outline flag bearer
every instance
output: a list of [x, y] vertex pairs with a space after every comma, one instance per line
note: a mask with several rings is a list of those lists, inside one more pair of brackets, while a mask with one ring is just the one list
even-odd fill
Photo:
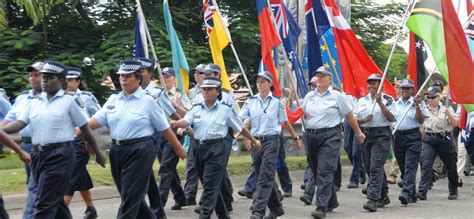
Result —
[[446, 108], [440, 101], [441, 96], [439, 88], [434, 87], [430, 87], [427, 92], [426, 95], [428, 102], [428, 117], [424, 120], [423, 130], [425, 134], [423, 141], [421, 156], [421, 180], [419, 186], [419, 190], [416, 197], [421, 200], [426, 200], [429, 186], [433, 177], [433, 162], [437, 155], [440, 157], [447, 169], [449, 182], [448, 186], [449, 190], [448, 200], [456, 200], [458, 196], [458, 178], [456, 162], [457, 156], [452, 134], [452, 128], [457, 126], [458, 120], [455, 116], [452, 108]]
[[[391, 202], [388, 197], [388, 187], [387, 180], [384, 169], [384, 165], [386, 161], [388, 152], [390, 151], [392, 137], [390, 124], [395, 120], [393, 113], [394, 109], [394, 99], [390, 96], [382, 93], [376, 93], [383, 77], [379, 74], [375, 73], [369, 76], [367, 80], [368, 84], [368, 88], [370, 93], [366, 96], [359, 99], [356, 105], [355, 112], [358, 121], [366, 137], [366, 141], [362, 144], [362, 148], [364, 163], [369, 179], [367, 190], [367, 194], [368, 202], [362, 207], [371, 212], [375, 212], [378, 207], [383, 207]], [[371, 113], [375, 103], [375, 110]]]
[[305, 112], [306, 122], [306, 128], [307, 158], [316, 181], [317, 190], [316, 193], [316, 202], [317, 208], [310, 214], [314, 217], [319, 218], [326, 217], [326, 212], [331, 211], [339, 205], [334, 184], [335, 173], [338, 167], [339, 157], [339, 149], [342, 140], [341, 129], [340, 125], [343, 118], [347, 119], [354, 131], [358, 140], [363, 143], [365, 138], [359, 127], [352, 111], [352, 107], [345, 95], [331, 88], [332, 74], [329, 70], [322, 66], [315, 71], [317, 88], [308, 93], [303, 100], [303, 107]]
[[260, 148], [260, 142], [255, 139], [243, 125], [231, 105], [226, 102], [217, 100], [222, 99], [221, 88], [221, 82], [218, 78], [210, 77], [206, 77], [201, 86], [204, 99], [202, 102], [194, 104], [192, 108], [183, 119], [176, 121], [171, 121], [171, 127], [178, 127], [185, 128], [192, 125], [194, 130], [195, 144], [193, 150], [196, 161], [197, 170], [204, 189], [200, 202], [200, 218], [210, 218], [215, 208], [218, 218], [229, 218], [228, 210], [221, 193], [221, 186], [231, 149], [231, 146], [227, 143], [227, 139], [229, 128], [242, 133], [245, 137], [249, 138], [256, 147]]
[[409, 108], [408, 114], [400, 124], [394, 136], [394, 145], [393, 150], [397, 161], [401, 171], [401, 177], [403, 181], [403, 188], [399, 198], [401, 204], [405, 205], [416, 202], [416, 177], [417, 169], [419, 164], [422, 145], [422, 138], [420, 130], [420, 125], [423, 124], [425, 118], [428, 114], [424, 105], [421, 101], [421, 96], [413, 97], [414, 93], [414, 84], [412, 80], [408, 79], [403, 79], [400, 84], [400, 88], [402, 89], [402, 96], [395, 102], [396, 112], [396, 123], [400, 122], [401, 119], [406, 110]]

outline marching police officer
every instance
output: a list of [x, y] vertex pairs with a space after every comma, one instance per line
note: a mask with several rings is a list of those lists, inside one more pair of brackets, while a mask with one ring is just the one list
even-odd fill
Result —
[[[382, 82], [382, 75], [375, 73], [369, 76], [367, 80], [370, 93], [366, 96], [359, 99], [356, 105], [355, 113], [362, 130], [367, 137], [365, 142], [362, 145], [362, 149], [364, 162], [369, 178], [367, 193], [368, 202], [362, 207], [371, 212], [375, 212], [377, 208], [387, 205], [390, 201], [388, 197], [388, 186], [386, 177], [384, 167], [391, 144], [392, 135], [390, 125], [395, 119], [392, 113], [394, 110], [394, 101], [391, 96], [384, 94], [377, 93], [377, 89]], [[375, 104], [375, 109], [372, 115], [373, 104]]]
[[11, 123], [3, 128], [7, 133], [17, 132], [29, 124], [31, 128], [33, 151], [32, 156], [33, 160], [32, 165], [33, 175], [37, 184], [38, 191], [35, 207], [35, 218], [72, 218], [70, 211], [63, 199], [75, 162], [75, 155], [72, 141], [74, 140], [74, 128], [79, 127], [85, 140], [89, 143], [94, 150], [97, 162], [101, 165], [105, 167], [105, 156], [101, 153], [93, 136], [88, 126], [87, 117], [84, 113], [82, 103], [80, 99], [67, 94], [61, 88], [67, 73], [67, 68], [63, 65], [57, 62], [50, 61], [46, 63], [41, 71], [43, 77], [42, 84], [44, 92], [39, 95], [34, 97], [21, 115], [17, 121]]
[[[26, 70], [29, 74], [29, 81], [31, 89], [23, 91], [20, 95], [17, 96], [13, 105], [11, 109], [5, 117], [5, 119], [0, 126], [4, 126], [11, 122], [16, 121], [34, 97], [41, 94], [42, 90], [41, 86], [42, 74], [39, 72], [42, 70], [44, 63], [42, 62], [36, 62], [26, 68]], [[28, 196], [24, 210], [23, 218], [28, 219], [33, 218], [34, 210], [34, 205], [36, 200], [37, 192], [37, 187], [34, 178], [31, 174], [31, 165], [25, 163], [25, 168], [27, 175], [28, 192]], [[31, 154], [32, 153], [31, 134], [31, 130], [29, 125], [19, 131], [21, 138], [21, 145], [22, 149]]]
[[166, 122], [166, 118], [162, 109], [153, 97], [146, 94], [140, 86], [140, 82], [142, 77], [141, 62], [133, 60], [123, 60], [117, 73], [120, 77], [121, 92], [117, 94], [113, 94], [104, 105], [90, 120], [90, 127], [94, 129], [104, 126], [108, 126], [112, 142], [110, 150], [110, 160], [112, 176], [120, 193], [121, 199], [121, 204], [118, 213], [118, 218], [156, 218], [155, 214], [146, 204], [144, 198], [148, 190], [152, 170], [152, 166], [156, 155], [156, 148], [152, 139], [155, 130], [160, 131], [163, 136], [171, 143], [180, 158], [184, 158], [186, 155], [180, 144]]
[[[413, 97], [414, 91], [414, 82], [410, 79], [403, 79], [400, 84], [402, 91], [401, 97], [395, 102], [397, 123], [401, 122], [394, 136], [394, 145], [393, 149], [397, 161], [401, 171], [401, 177], [403, 181], [403, 188], [401, 194], [399, 195], [399, 199], [403, 205], [416, 202], [416, 176], [418, 165], [420, 161], [420, 157], [422, 142], [422, 138], [420, 130], [420, 125], [424, 123], [424, 118], [428, 115], [425, 107], [421, 101], [421, 96]], [[409, 112], [403, 121], [400, 121], [403, 115], [409, 107]]]
[[[186, 198], [186, 205], [196, 205], [196, 197], [198, 185], [199, 177], [195, 165], [195, 161], [193, 152], [193, 148], [195, 144], [194, 138], [191, 138], [187, 154], [186, 165], [186, 181], [184, 186], [184, 190]], [[194, 69], [194, 76], [196, 81], [196, 85], [188, 92], [190, 100], [194, 103], [197, 96], [202, 95], [202, 91], [201, 86], [204, 79], [210, 72], [204, 70], [205, 68], [205, 64], [198, 64]]]
[[452, 108], [446, 108], [440, 101], [441, 96], [440, 91], [437, 87], [430, 87], [426, 94], [428, 101], [427, 109], [428, 107], [429, 116], [425, 119], [423, 129], [425, 136], [423, 143], [421, 155], [421, 180], [419, 186], [419, 190], [416, 197], [421, 200], [426, 200], [428, 189], [433, 177], [433, 162], [437, 155], [439, 155], [447, 169], [449, 184], [448, 183], [449, 191], [448, 200], [456, 200], [458, 196], [458, 177], [456, 163], [457, 156], [451, 131], [453, 127], [457, 126], [458, 122], [457, 118], [455, 116]]
[[[86, 166], [88, 163], [90, 156], [85, 142], [79, 135], [73, 141], [76, 158], [74, 170], [68, 185], [64, 199], [67, 205], [69, 205], [76, 190], [79, 191], [86, 205], [86, 210], [83, 215], [85, 219], [97, 217], [97, 212], [93, 204], [92, 197], [90, 190], [93, 186], [91, 178]], [[79, 99], [82, 104], [88, 118], [95, 114], [100, 108], [100, 106], [94, 95], [90, 92], [82, 90], [84, 88], [81, 81], [83, 77], [83, 71], [79, 68], [73, 67], [69, 67], [66, 77], [67, 87], [67, 93]]]
[[262, 147], [258, 151], [254, 148], [252, 151], [252, 158], [257, 177], [257, 186], [254, 195], [254, 199], [251, 218], [263, 218], [267, 204], [270, 210], [269, 217], [275, 218], [284, 214], [277, 190], [275, 179], [275, 172], [278, 153], [280, 146], [280, 140], [281, 124], [283, 123], [291, 135], [296, 145], [297, 149], [301, 148], [301, 143], [298, 137], [288, 121], [283, 102], [278, 96], [274, 96], [271, 91], [273, 84], [273, 77], [270, 72], [258, 73], [256, 82], [259, 93], [248, 99], [245, 105], [238, 116], [244, 120], [249, 119], [252, 124], [251, 134], [262, 143]]
[[[162, 205], [165, 206], [167, 201], [170, 187], [173, 193], [175, 201], [175, 205], [170, 209], [175, 210], [180, 210], [182, 206], [186, 206], [186, 197], [180, 183], [180, 179], [176, 169], [179, 159], [168, 141], [164, 140], [160, 142], [160, 151], [159, 155], [160, 163], [160, 170], [159, 168], [160, 181], [159, 188]], [[174, 69], [170, 67], [165, 67], [162, 71], [167, 93], [171, 103], [179, 115], [183, 117], [191, 107], [190, 102], [186, 94], [179, 90], [175, 87], [176, 81], [176, 73]], [[180, 141], [183, 140], [183, 134], [180, 128], [177, 132], [177, 136]]]
[[326, 212], [331, 211], [339, 205], [336, 194], [334, 182], [334, 176], [338, 167], [339, 157], [339, 149], [342, 139], [340, 127], [340, 123], [344, 117], [347, 119], [354, 131], [359, 141], [363, 142], [365, 137], [361, 131], [352, 112], [352, 107], [347, 99], [345, 95], [335, 90], [331, 87], [332, 77], [332, 73], [323, 66], [315, 71], [317, 88], [309, 93], [303, 99], [303, 107], [305, 112], [306, 122], [306, 128], [307, 158], [317, 185], [316, 198], [317, 208], [310, 214], [314, 217], [319, 218], [326, 217]]
[[221, 82], [218, 78], [210, 77], [206, 77], [201, 86], [204, 99], [202, 102], [194, 104], [192, 108], [183, 119], [176, 121], [171, 121], [171, 127], [178, 127], [185, 128], [191, 125], [193, 126], [196, 144], [193, 149], [196, 160], [196, 165], [204, 190], [201, 196], [200, 205], [200, 218], [210, 218], [215, 208], [218, 218], [229, 218], [227, 206], [224, 202], [220, 189], [224, 175], [225, 168], [227, 164], [231, 149], [231, 147], [227, 142], [228, 131], [230, 127], [239, 133], [241, 131], [244, 136], [250, 139], [257, 148], [261, 146], [260, 142], [255, 139], [246, 128], [243, 128], [242, 122], [232, 108], [232, 104], [217, 100], [222, 98], [221, 89]]
[[[11, 103], [10, 103], [8, 98], [4, 89], [0, 88], [0, 122], [2, 121], [8, 112], [11, 108]], [[4, 155], [3, 154], [3, 146], [4, 145], [0, 144], [0, 157], [1, 159]]]
[[[25, 151], [18, 145], [4, 132], [0, 130], [0, 144], [4, 144], [12, 149], [19, 155], [20, 159], [24, 161], [25, 165], [29, 165], [31, 162], [31, 157], [28, 152]], [[4, 206], [4, 202], [0, 193], [0, 218], [2, 219], [6, 219], [10, 218]]]

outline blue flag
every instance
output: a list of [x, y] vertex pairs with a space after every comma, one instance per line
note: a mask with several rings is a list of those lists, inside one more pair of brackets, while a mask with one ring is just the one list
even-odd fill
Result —
[[146, 32], [145, 25], [146, 25], [143, 12], [140, 5], [138, 5], [136, 11], [135, 19], [134, 34], [135, 42], [133, 50], [133, 57], [134, 59], [141, 58], [148, 58], [148, 46], [146, 38]]
[[307, 85], [304, 78], [303, 71], [302, 67], [297, 56], [296, 49], [295, 49], [297, 42], [299, 36], [301, 32], [301, 29], [294, 18], [291, 13], [287, 8], [282, 2], [281, 0], [271, 0], [271, 5], [275, 19], [276, 26], [286, 52], [294, 74], [295, 74], [297, 81], [297, 85], [301, 96], [304, 97], [308, 91], [307, 90]]
[[322, 7], [320, 0], [305, 0], [305, 6], [304, 4], [305, 11], [305, 15], [307, 38], [307, 48], [308, 68], [309, 78], [312, 78], [317, 68], [323, 65], [321, 55], [319, 40], [322, 35], [331, 27], [329, 21], [323, 8]]
[[[322, 64], [328, 69], [335, 74], [332, 78], [333, 82], [337, 87], [341, 87], [342, 79], [342, 75], [339, 58], [336, 45], [334, 33], [332, 29], [329, 29], [329, 30], [325, 32], [319, 42], [320, 42], [320, 49], [322, 57]], [[324, 43], [323, 36], [325, 40], [327, 45], [324, 44]]]

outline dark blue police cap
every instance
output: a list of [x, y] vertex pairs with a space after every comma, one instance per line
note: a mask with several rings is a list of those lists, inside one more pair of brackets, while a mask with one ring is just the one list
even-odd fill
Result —
[[137, 60], [141, 62], [142, 66], [143, 69], [147, 69], [152, 70], [155, 68], [155, 62], [153, 60], [145, 58], [138, 58]]
[[136, 72], [141, 72], [142, 67], [142, 63], [140, 61], [134, 60], [122, 60], [118, 71], [117, 74], [130, 74]]
[[164, 69], [163, 67], [162, 73], [167, 75], [176, 77], [176, 73], [174, 69], [175, 68], [169, 67], [165, 67]]
[[40, 73], [46, 74], [50, 74], [66, 76], [68, 68], [64, 65], [58, 62], [52, 61], [46, 61]]
[[414, 84], [413, 80], [409, 79], [403, 79], [400, 84], [399, 87], [404, 88], [414, 88]]
[[76, 67], [69, 67], [67, 73], [66, 78], [71, 78], [76, 79], [81, 78], [83, 73], [81, 69]]

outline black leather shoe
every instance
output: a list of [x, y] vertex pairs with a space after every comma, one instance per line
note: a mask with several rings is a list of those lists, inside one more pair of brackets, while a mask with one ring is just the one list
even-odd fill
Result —
[[417, 198], [415, 197], [409, 197], [408, 199], [408, 203], [416, 203], [417, 202]]
[[250, 219], [263, 219], [263, 216], [260, 214], [256, 213], [252, 213], [252, 216], [251, 214]]
[[301, 184], [300, 187], [301, 190], [305, 190], [306, 186], [305, 184]]
[[351, 182], [347, 185], [348, 190], [349, 189], [353, 189], [358, 188], [358, 184]]
[[276, 219], [276, 218], [281, 216], [285, 214], [286, 213], [282, 210], [280, 211], [270, 211], [270, 212], [266, 217], [265, 215], [264, 219]]
[[418, 192], [416, 196], [419, 200], [427, 200], [427, 194], [422, 192]]
[[362, 194], [367, 195], [367, 188], [364, 188], [361, 190]]
[[363, 205], [363, 207], [364, 209], [369, 211], [370, 212], [376, 212], [377, 210], [377, 201], [371, 200], [368, 201], [368, 202]]
[[326, 217], [326, 210], [322, 208], [317, 207], [314, 211], [311, 212], [311, 216], [313, 216], [315, 218], [322, 218]]
[[247, 191], [243, 189], [241, 190], [240, 190], [236, 193], [238, 193], [238, 195], [245, 197], [249, 198], [247, 199], [252, 199], [252, 193]]
[[339, 206], [339, 204], [337, 201], [336, 203], [327, 207], [327, 212], [331, 212]]
[[86, 219], [94, 219], [98, 217], [97, 212], [95, 208], [90, 208], [88, 207], [86, 211], [83, 213], [83, 217], [81, 218]]
[[383, 208], [387, 205], [391, 203], [391, 202], [390, 198], [386, 195], [384, 195], [377, 203], [377, 208]]
[[400, 194], [400, 196], [398, 197], [402, 205], [407, 205], [408, 203], [408, 197], [404, 194]]
[[397, 184], [399, 188], [403, 189], [403, 185], [404, 187], [403, 182], [404, 181], [398, 181]]
[[292, 191], [288, 191], [290, 192], [284, 192], [283, 195], [285, 198], [292, 197], [293, 194]]
[[456, 192], [457, 193], [452, 192], [454, 193], [449, 193], [448, 198], [448, 200], [456, 200], [458, 197], [458, 193]]
[[200, 206], [198, 205], [194, 208], [194, 212], [198, 214], [200, 214]]
[[359, 182], [361, 185], [365, 184], [367, 180], [367, 178], [364, 174], [364, 176], [360, 177]]
[[312, 203], [312, 196], [311, 198], [308, 194], [304, 194], [300, 197], [300, 201], [301, 201], [307, 205], [311, 205]]
[[175, 203], [171, 208], [171, 210], [181, 210], [183, 205], [182, 205], [179, 203]]

